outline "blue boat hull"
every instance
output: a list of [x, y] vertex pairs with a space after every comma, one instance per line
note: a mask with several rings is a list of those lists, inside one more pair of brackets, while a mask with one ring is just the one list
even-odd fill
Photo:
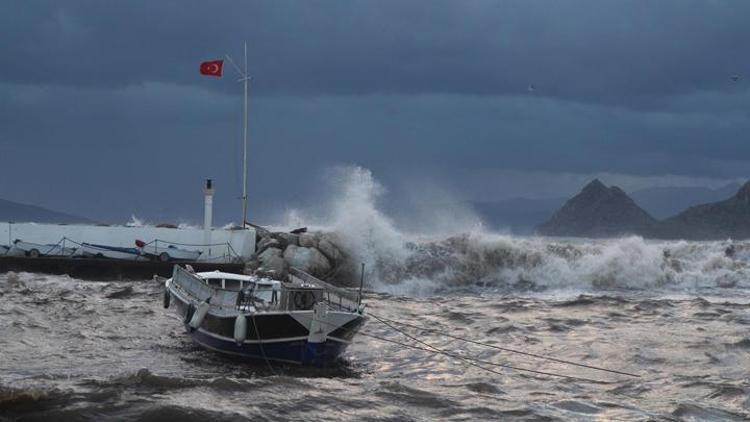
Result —
[[200, 329], [194, 330], [187, 326], [194, 309], [179, 299], [174, 301], [176, 312], [181, 316], [186, 330], [194, 342], [207, 349], [235, 357], [262, 361], [266, 360], [278, 362], [318, 366], [329, 366], [335, 364], [345, 351], [349, 343], [364, 323], [364, 318], [359, 316], [330, 333], [324, 343], [308, 343], [308, 330], [288, 315], [256, 315], [257, 332], [249, 330], [246, 341], [238, 345], [233, 338], [235, 317], [220, 318], [208, 313]]
[[191, 332], [193, 341], [207, 349], [238, 357], [261, 361], [265, 360], [278, 362], [319, 366], [330, 366], [338, 361], [348, 345], [347, 343], [329, 339], [322, 343], [310, 343], [305, 339], [297, 339], [293, 340], [258, 343], [243, 343], [239, 345], [235, 342], [215, 337], [201, 329]]

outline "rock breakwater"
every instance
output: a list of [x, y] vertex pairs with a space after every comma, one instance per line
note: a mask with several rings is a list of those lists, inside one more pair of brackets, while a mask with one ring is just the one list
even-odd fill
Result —
[[319, 231], [315, 232], [308, 232], [306, 228], [298, 229], [288, 232], [273, 232], [263, 229], [257, 229], [258, 235], [256, 252], [246, 264], [245, 272], [276, 279], [286, 279], [290, 267], [295, 267], [324, 280], [333, 282], [340, 285], [353, 285], [357, 277], [355, 267], [341, 246], [341, 240], [335, 233]]

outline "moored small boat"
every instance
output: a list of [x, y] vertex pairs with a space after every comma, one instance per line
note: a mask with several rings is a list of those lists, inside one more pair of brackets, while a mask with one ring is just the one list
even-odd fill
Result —
[[63, 247], [60, 243], [56, 244], [40, 244], [29, 242], [25, 242], [19, 239], [16, 239], [7, 254], [10, 255], [24, 255], [29, 257], [50, 256], [71, 256], [76, 252], [76, 248]]
[[141, 241], [136, 241], [136, 245], [138, 246], [142, 253], [150, 258], [164, 262], [173, 261], [196, 261], [203, 251], [181, 249], [174, 245], [166, 242], [152, 242], [147, 244]]
[[332, 286], [293, 267], [289, 280], [284, 282], [245, 275], [219, 272], [194, 273], [175, 265], [172, 278], [165, 280], [164, 307], [172, 305], [183, 319], [183, 324], [193, 340], [204, 348], [225, 354], [251, 359], [322, 366], [336, 362], [365, 321], [364, 308], [358, 294]]
[[142, 256], [140, 250], [136, 248], [115, 247], [103, 245], [84, 243], [82, 243], [78, 249], [76, 255], [91, 257], [115, 259], [128, 260], [146, 260], [147, 258]]

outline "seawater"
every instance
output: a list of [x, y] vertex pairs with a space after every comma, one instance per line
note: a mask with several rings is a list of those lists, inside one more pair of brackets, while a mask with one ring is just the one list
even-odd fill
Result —
[[[652, 241], [634, 237], [600, 240], [519, 237], [488, 232], [473, 218], [431, 218], [449, 224], [413, 234], [381, 212], [376, 203], [383, 190], [365, 169], [351, 168], [340, 171], [333, 200], [319, 217], [293, 211], [284, 228], [306, 225], [335, 233], [352, 262], [367, 264], [366, 307], [371, 314], [436, 330], [409, 330], [409, 335], [462, 357], [578, 377], [574, 380], [494, 367], [495, 374], [470, 365], [466, 361], [405, 346], [423, 346], [371, 318], [351, 345], [339, 366], [324, 369], [281, 366], [230, 360], [196, 346], [186, 335], [180, 317], [162, 306], [162, 286], [151, 281], [101, 282], [29, 273], [0, 274], [0, 420], [270, 420], [399, 420], [750, 420], [750, 243], [727, 240], [712, 242]], [[637, 378], [564, 365], [457, 341], [440, 333], [641, 375]], [[384, 342], [375, 336], [405, 344]]]
[[750, 417], [750, 294], [744, 287], [638, 288], [602, 287], [512, 291], [503, 288], [442, 289], [439, 294], [409, 295], [370, 291], [366, 297], [369, 313], [507, 347], [639, 374], [636, 378], [572, 367], [459, 342], [431, 331], [409, 330], [410, 334], [452, 353], [494, 362], [595, 380], [572, 380], [496, 368], [501, 374], [489, 373], [456, 359], [377, 340], [371, 335], [410, 344], [416, 344], [371, 318], [338, 367], [324, 369], [289, 367], [229, 360], [195, 346], [186, 335], [179, 317], [161, 306], [162, 286], [152, 282], [95, 282], [29, 273], [0, 275], [0, 418], [7, 420], [90, 420], [115, 419], [144, 420], [525, 420], [745, 420]]

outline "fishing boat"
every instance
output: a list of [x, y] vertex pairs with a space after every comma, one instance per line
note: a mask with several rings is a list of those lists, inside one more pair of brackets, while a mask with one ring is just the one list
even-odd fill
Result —
[[[172, 277], [164, 282], [164, 308], [174, 307], [192, 340], [204, 348], [228, 355], [249, 359], [309, 365], [324, 366], [337, 362], [365, 321], [364, 306], [361, 302], [361, 285], [358, 293], [335, 287], [295, 268], [290, 269], [288, 278], [283, 281], [271, 280], [259, 276], [218, 272], [196, 272], [175, 264]], [[236, 67], [244, 87], [243, 138], [243, 172], [241, 228], [247, 228], [247, 141], [248, 103], [247, 44], [245, 43], [245, 72]], [[157, 241], [148, 244], [137, 240], [136, 245], [146, 254], [162, 261], [180, 260], [196, 260], [201, 252], [182, 250], [167, 242]], [[213, 192], [210, 180], [206, 186], [207, 204]], [[211, 221], [210, 209], [207, 205], [204, 215], [205, 221]], [[210, 231], [206, 231], [206, 239], [210, 238]]]
[[192, 340], [204, 348], [224, 354], [248, 359], [320, 366], [327, 366], [337, 361], [366, 320], [360, 294], [330, 285], [300, 270], [292, 268], [287, 281], [276, 281], [255, 276], [214, 271], [197, 273], [175, 265], [172, 278], [165, 280], [164, 307], [174, 306]]
[[17, 238], [8, 252], [9, 255], [23, 255], [34, 258], [42, 256], [71, 256], [76, 252], [76, 248], [72, 248], [66, 247], [60, 244], [40, 244], [29, 242], [25, 242]]
[[116, 247], [96, 244], [82, 243], [76, 252], [76, 256], [80, 256], [127, 260], [146, 260], [147, 258], [143, 256], [138, 248], [132, 248]]
[[160, 262], [177, 261], [196, 261], [203, 251], [181, 249], [174, 245], [164, 242], [156, 242], [146, 243], [137, 239], [136, 243], [142, 254], [152, 259], [162, 261]]

